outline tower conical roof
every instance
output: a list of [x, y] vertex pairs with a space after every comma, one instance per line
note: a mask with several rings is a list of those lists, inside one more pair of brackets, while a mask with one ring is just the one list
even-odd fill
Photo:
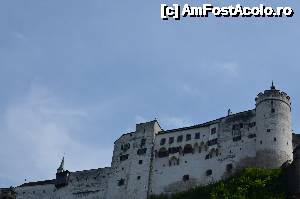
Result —
[[64, 157], [63, 157], [59, 167], [57, 170], [57, 174], [58, 173], [64, 172]]

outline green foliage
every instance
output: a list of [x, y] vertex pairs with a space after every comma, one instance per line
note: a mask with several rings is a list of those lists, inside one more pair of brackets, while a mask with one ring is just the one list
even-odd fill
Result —
[[224, 181], [220, 181], [220, 182], [203, 187], [198, 187], [188, 191], [180, 193], [175, 194], [169, 197], [165, 195], [155, 196], [151, 196], [150, 199], [286, 199], [286, 192], [285, 187], [282, 181], [282, 173], [280, 169], [272, 169], [272, 170], [257, 168], [247, 168], [242, 171], [236, 175]]

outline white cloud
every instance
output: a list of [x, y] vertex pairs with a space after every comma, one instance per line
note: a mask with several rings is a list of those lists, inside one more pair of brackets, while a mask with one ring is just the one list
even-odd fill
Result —
[[[9, 180], [16, 185], [23, 183], [25, 178], [30, 181], [34, 180], [51, 179], [55, 177], [56, 169], [63, 154], [66, 153], [66, 168], [72, 171], [76, 170], [96, 168], [103, 166], [109, 166], [106, 161], [111, 159], [112, 149], [102, 148], [93, 148], [88, 144], [76, 139], [73, 133], [79, 129], [83, 129], [84, 125], [83, 121], [89, 115], [87, 111], [79, 107], [70, 107], [58, 97], [45, 88], [32, 86], [28, 94], [8, 106], [2, 116], [3, 120], [0, 124], [0, 131], [1, 135], [0, 144], [0, 159], [6, 161], [1, 161], [0, 168], [0, 185], [5, 186], [5, 181]], [[79, 132], [83, 133], [88, 136], [87, 132]]]
[[238, 63], [234, 62], [226, 62], [222, 63], [218, 62], [214, 64], [213, 63], [213, 68], [214, 68], [219, 71], [231, 77], [238, 77], [240, 74], [240, 65]]
[[177, 117], [164, 117], [166, 118], [162, 118], [161, 123], [163, 127], [164, 128], [169, 129], [183, 127], [190, 126], [193, 124], [189, 121], [188, 121], [185, 119]]

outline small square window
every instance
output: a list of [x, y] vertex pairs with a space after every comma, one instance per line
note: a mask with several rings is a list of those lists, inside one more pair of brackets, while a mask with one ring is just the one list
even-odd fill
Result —
[[196, 133], [195, 135], [195, 139], [200, 139], [200, 133]]
[[232, 171], [233, 167], [233, 165], [231, 164], [227, 164], [226, 167], [226, 171], [228, 172]]
[[123, 186], [125, 184], [125, 180], [121, 178], [122, 179], [118, 180], [118, 186]]
[[189, 175], [185, 175], [184, 174], [183, 179], [184, 182], [189, 180]]
[[275, 113], [275, 109], [273, 107], [271, 110], [271, 113]]
[[137, 180], [140, 180], [141, 178], [141, 176], [137, 176]]
[[208, 176], [212, 175], [212, 170], [211, 169], [206, 171], [206, 175]]
[[143, 160], [139, 160], [139, 164], [142, 164], [143, 162]]
[[267, 129], [267, 132], [271, 132], [271, 129]]

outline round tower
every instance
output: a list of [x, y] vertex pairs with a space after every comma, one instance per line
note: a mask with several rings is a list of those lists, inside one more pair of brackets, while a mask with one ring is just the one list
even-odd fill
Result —
[[279, 168], [285, 161], [293, 159], [292, 132], [291, 127], [291, 104], [290, 97], [286, 93], [276, 89], [272, 81], [272, 85], [269, 90], [265, 90], [264, 93], [259, 93], [255, 100], [256, 100], [256, 119], [257, 133], [256, 148], [257, 166], [267, 168]]

